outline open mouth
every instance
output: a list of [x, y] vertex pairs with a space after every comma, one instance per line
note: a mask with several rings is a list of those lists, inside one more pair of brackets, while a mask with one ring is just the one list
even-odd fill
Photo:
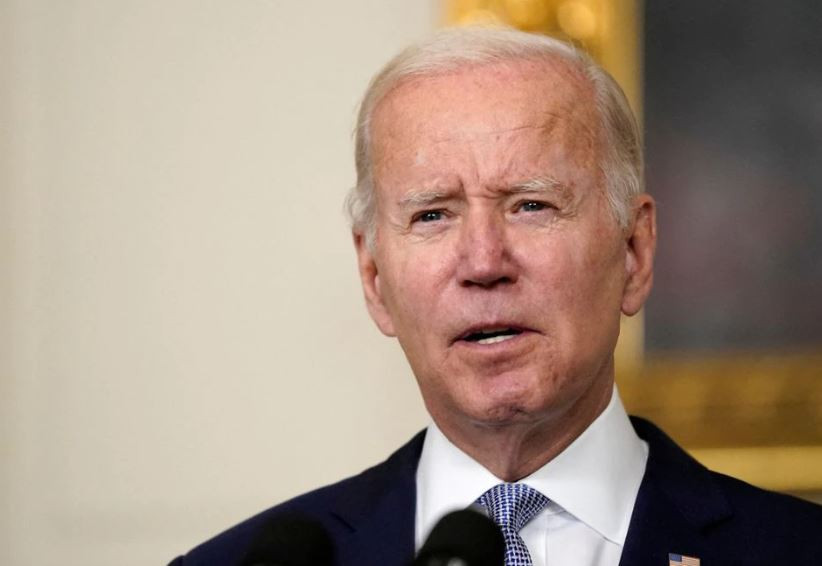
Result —
[[512, 338], [522, 333], [522, 329], [507, 327], [505, 328], [495, 328], [483, 329], [469, 332], [460, 338], [461, 340], [486, 345], [501, 342]]

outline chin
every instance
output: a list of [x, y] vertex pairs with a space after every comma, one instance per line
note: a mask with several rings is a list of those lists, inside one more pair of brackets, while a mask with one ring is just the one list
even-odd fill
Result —
[[523, 424], [541, 421], [549, 414], [556, 401], [552, 396], [546, 397], [545, 392], [538, 393], [531, 389], [524, 389], [520, 390], [508, 390], [504, 392], [497, 391], [492, 394], [487, 394], [476, 400], [467, 412], [477, 424], [496, 427], [512, 424]]
[[549, 380], [536, 378], [532, 375], [521, 375], [516, 379], [495, 383], [493, 387], [478, 393], [472, 406], [477, 410], [474, 414], [481, 420], [491, 424], [535, 423], [554, 418], [567, 410], [581, 394], [578, 385], [561, 380]]
[[531, 423], [538, 420], [533, 413], [521, 405], [517, 404], [507, 404], [496, 406], [486, 410], [477, 416], [474, 420], [475, 424], [486, 427], [497, 428], [517, 424]]

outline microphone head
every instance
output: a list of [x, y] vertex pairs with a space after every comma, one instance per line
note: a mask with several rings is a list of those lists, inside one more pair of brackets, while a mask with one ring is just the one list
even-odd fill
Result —
[[467, 566], [503, 566], [505, 557], [505, 542], [500, 528], [488, 517], [474, 510], [466, 509], [448, 513], [435, 525], [419, 552], [412, 566], [430, 566], [452, 564], [463, 564]]
[[326, 529], [316, 520], [297, 514], [275, 516], [264, 524], [251, 545], [247, 554], [238, 566], [333, 566], [335, 557], [334, 545]]

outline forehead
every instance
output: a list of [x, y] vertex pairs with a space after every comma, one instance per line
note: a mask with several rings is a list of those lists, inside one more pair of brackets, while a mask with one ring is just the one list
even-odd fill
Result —
[[[541, 151], [552, 145], [562, 145], [566, 154], [592, 155], [599, 138], [599, 127], [591, 84], [578, 68], [563, 60], [513, 61], [472, 66], [442, 74], [413, 78], [402, 82], [387, 94], [375, 110], [371, 124], [371, 155], [375, 177], [379, 178], [381, 171], [402, 162], [409, 163], [424, 159], [424, 149], [470, 147], [478, 157], [482, 152], [476, 146], [496, 142], [496, 148], [486, 157], [496, 161], [509, 159], [498, 151], [511, 140], [511, 151]], [[516, 146], [514, 142], [529, 137], [534, 143]]]

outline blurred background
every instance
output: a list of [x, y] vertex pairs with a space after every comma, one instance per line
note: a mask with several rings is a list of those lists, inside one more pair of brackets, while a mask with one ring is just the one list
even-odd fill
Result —
[[343, 2], [267, 0], [0, 0], [0, 557], [2, 565], [162, 564], [214, 533], [281, 500], [375, 464], [428, 422], [399, 346], [377, 333], [364, 309], [341, 200], [354, 181], [352, 131], [358, 99], [372, 74], [400, 47], [442, 25], [493, 21], [566, 38], [590, 51], [621, 83], [647, 128], [648, 188], [660, 201], [660, 255], [656, 289], [644, 316], [625, 321], [619, 352], [619, 383], [630, 410], [652, 417], [705, 463], [761, 485], [819, 499], [822, 492], [822, 227], [822, 92], [820, 10], [810, 0], [697, 2], [606, 0], [347, 0]]

